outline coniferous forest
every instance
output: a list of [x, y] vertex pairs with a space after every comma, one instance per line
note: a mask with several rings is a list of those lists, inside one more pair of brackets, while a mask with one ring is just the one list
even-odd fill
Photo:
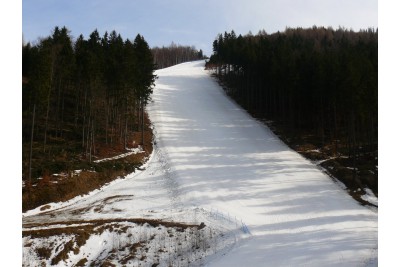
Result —
[[68, 170], [74, 162], [92, 162], [102, 146], [119, 146], [125, 148], [132, 145], [132, 133], [137, 131], [136, 145], [143, 143], [144, 121], [144, 108], [149, 100], [156, 77], [154, 73], [155, 67], [151, 50], [143, 36], [138, 34], [134, 41], [124, 40], [116, 31], [106, 32], [101, 37], [97, 30], [93, 31], [87, 40], [81, 35], [73, 42], [68, 29], [55, 27], [52, 35], [41, 39], [36, 45], [24, 44], [22, 48], [23, 102], [22, 108], [23, 126], [22, 130], [23, 152], [23, 180], [27, 181], [45, 174]]
[[[378, 180], [377, 175], [378, 111], [378, 31], [373, 29], [356, 32], [340, 28], [336, 31], [331, 28], [315, 27], [307, 29], [300, 28], [294, 29], [289, 28], [284, 31], [271, 34], [261, 31], [256, 35], [236, 36], [234, 31], [219, 34], [213, 43], [213, 54], [205, 67], [212, 69], [227, 93], [243, 107], [256, 117], [274, 123], [270, 125], [284, 131], [288, 144], [298, 145], [303, 144], [306, 149], [294, 147], [297, 151], [314, 153], [315, 159], [319, 159], [317, 152], [324, 150], [329, 156], [331, 165], [324, 166], [337, 171], [333, 174], [342, 178], [347, 185], [354, 188], [368, 186], [377, 194]], [[335, 165], [343, 165], [343, 168], [336, 168]]]
[[[309, 158], [316, 160], [334, 176], [340, 179], [351, 189], [370, 187], [377, 196], [378, 186], [377, 158], [378, 154], [378, 31], [373, 29], [356, 32], [340, 28], [336, 30], [330, 28], [314, 27], [307, 29], [297, 28], [271, 34], [261, 31], [256, 35], [236, 36], [234, 31], [219, 34], [213, 43], [213, 54], [206, 64], [206, 68], [211, 70], [229, 95], [254, 116], [267, 123], [291, 147]], [[151, 132], [148, 126], [144, 108], [149, 100], [156, 77], [154, 69], [167, 67], [183, 62], [205, 58], [201, 50], [197, 51], [194, 47], [172, 44], [168, 47], [155, 47], [151, 49], [143, 37], [139, 33], [134, 40], [124, 39], [116, 31], [106, 32], [101, 36], [95, 29], [86, 40], [81, 34], [74, 42], [67, 27], [55, 27], [51, 36], [40, 39], [35, 45], [23, 44], [22, 51], [22, 105], [23, 179], [30, 189], [36, 178], [50, 176], [47, 174], [77, 169], [93, 169], [92, 161], [104, 154], [101, 150], [119, 147], [119, 153], [128, 147], [144, 144], [145, 131]], [[27, 209], [50, 201], [48, 188], [42, 184], [46, 190], [36, 201], [29, 194]], [[112, 168], [132, 172], [132, 167], [114, 162]], [[110, 167], [97, 164], [96, 168], [105, 170]], [[108, 172], [103, 177], [112, 177]]]

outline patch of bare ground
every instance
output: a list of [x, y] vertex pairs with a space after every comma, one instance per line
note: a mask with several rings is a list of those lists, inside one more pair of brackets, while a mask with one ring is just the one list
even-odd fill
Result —
[[83, 267], [87, 265], [85, 264], [89, 261], [85, 258], [81, 258], [83, 259], [79, 260], [75, 266], [78, 267]]
[[[166, 245], [171, 244], [172, 240], [176, 240], [176, 246], [175, 251], [180, 246], [179, 252], [183, 251], [182, 245], [186, 239], [188, 245], [192, 246], [192, 242], [199, 242], [199, 231], [205, 227], [204, 222], [199, 225], [166, 221], [155, 219], [133, 218], [127, 219], [92, 220], [88, 221], [81, 220], [24, 225], [23, 236], [25, 243], [29, 243], [29, 246], [25, 244], [24, 247], [31, 248], [35, 244], [37, 246], [32, 248], [38, 262], [44, 263], [48, 262], [52, 265], [57, 265], [62, 261], [67, 262], [71, 255], [78, 255], [87, 242], [90, 237], [94, 235], [99, 236], [107, 231], [109, 236], [114, 236], [111, 240], [103, 239], [102, 243], [113, 242], [113, 247], [105, 248], [99, 257], [89, 261], [87, 257], [77, 258], [75, 266], [121, 266], [130, 263], [134, 260], [138, 262], [146, 262], [149, 253], [154, 253], [155, 250], [161, 249], [167, 253], [171, 253]], [[42, 243], [42, 240], [55, 240], [55, 244], [47, 242]], [[79, 257], [86, 255], [81, 253]], [[170, 239], [169, 243], [165, 240]], [[212, 231], [208, 229], [207, 233]], [[161, 242], [163, 244], [155, 244]]]
[[[348, 193], [361, 204], [378, 207], [374, 204], [366, 201], [361, 197], [366, 193], [365, 189], [368, 188], [378, 197], [378, 150], [377, 144], [373, 145], [359, 146], [356, 155], [349, 156], [349, 148], [342, 144], [338, 138], [330, 142], [327, 140], [326, 136], [321, 137], [321, 133], [318, 133], [296, 129], [279, 122], [266, 119], [264, 115], [250, 110], [246, 109], [249, 114], [263, 123], [281, 139], [284, 143], [304, 157], [314, 162], [319, 166], [336, 182], [336, 179], [343, 183], [346, 187]], [[220, 86], [228, 93], [230, 87], [220, 80], [216, 79]], [[233, 99], [240, 105], [233, 97]], [[342, 137], [343, 139], [348, 137]]]
[[[39, 234], [44, 237], [51, 235], [58, 232], [59, 230], [61, 234], [64, 231], [69, 232], [76, 228], [89, 230], [93, 228], [93, 227], [97, 227], [112, 223], [130, 222], [135, 224], [142, 225], [146, 223], [153, 227], [161, 226], [177, 228], [179, 232], [184, 229], [196, 227], [201, 229], [205, 227], [204, 222], [199, 225], [195, 224], [189, 224], [170, 221], [165, 221], [157, 219], [137, 218], [127, 218], [125, 219], [110, 219], [88, 220], [81, 220], [59, 221], [55, 221], [47, 223], [42, 223], [24, 224], [23, 236], [32, 235], [35, 237], [40, 237], [35, 235]], [[59, 225], [61, 224], [66, 226], [79, 225], [75, 227], [48, 228], [50, 226]], [[29, 230], [29, 228], [33, 228], [36, 227], [43, 227], [43, 229], [37, 230]], [[128, 228], [122, 228], [126, 230]]]
[[378, 196], [378, 171], [377, 167], [378, 163], [377, 154], [377, 150], [369, 151], [364, 151], [360, 148], [360, 152], [356, 155], [355, 159], [348, 156], [348, 148], [342, 145], [338, 139], [333, 142], [326, 142], [321, 146], [321, 138], [314, 134], [299, 131], [295, 133], [282, 125], [268, 121], [263, 121], [277, 136], [291, 148], [306, 158], [312, 161], [322, 168], [329, 176], [338, 180], [344, 184], [348, 193], [362, 205], [377, 206], [366, 201], [361, 197], [366, 193], [365, 188], [371, 189], [375, 196]]
[[[32, 179], [32, 183], [24, 179], [22, 190], [22, 212], [44, 205], [40, 210], [45, 210], [51, 207], [46, 203], [65, 201], [69, 200], [77, 196], [86, 194], [91, 191], [95, 190], [116, 179], [136, 171], [142, 165], [152, 152], [153, 146], [152, 147], [153, 135], [150, 126], [150, 122], [146, 116], [146, 124], [144, 134], [144, 144], [142, 148], [144, 152], [130, 155], [123, 158], [96, 163], [90, 162], [85, 158], [79, 157], [78, 154], [74, 155], [59, 155], [52, 160], [46, 160], [46, 155], [36, 160], [41, 169], [45, 169], [42, 173], [40, 178]], [[110, 158], [128, 152], [121, 144], [110, 145], [98, 143], [95, 155], [97, 159]], [[130, 136], [127, 148], [135, 148], [141, 139], [141, 132], [134, 132]], [[51, 170], [58, 170], [58, 174], [51, 174]]]

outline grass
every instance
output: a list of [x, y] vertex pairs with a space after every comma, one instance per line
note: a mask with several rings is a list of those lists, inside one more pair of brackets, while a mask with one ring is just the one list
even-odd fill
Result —
[[316, 163], [323, 168], [326, 173], [342, 182], [347, 188], [348, 193], [361, 204], [375, 206], [375, 205], [365, 201], [360, 197], [365, 194], [365, 188], [370, 188], [377, 197], [378, 195], [378, 171], [376, 166], [378, 165], [377, 155], [377, 151], [366, 151], [357, 155], [355, 161], [357, 169], [353, 169], [353, 159], [347, 156], [347, 148], [339, 143], [327, 143], [321, 144], [320, 137], [313, 133], [302, 131], [294, 132], [283, 125], [276, 123], [266, 122], [269, 128], [285, 143], [291, 148], [306, 158]]
[[[49, 223], [31, 224], [25, 224], [24, 227], [27, 228], [31, 228], [40, 226], [45, 227], [61, 224], [68, 226], [76, 224], [86, 224], [84, 225], [80, 225], [79, 228], [85, 231], [91, 231], [95, 227], [104, 226], [104, 225], [113, 223], [130, 222], [139, 225], [147, 224], [153, 227], [163, 226], [169, 228], [173, 227], [182, 232], [182, 229], [193, 228], [197, 228], [201, 229], [205, 227], [204, 223], [199, 224], [201, 225], [175, 222], [171, 221], [165, 221], [158, 219], [134, 218], [128, 218], [124, 219], [108, 219], [88, 220], [58, 221]], [[27, 236], [29, 235], [34, 238], [43, 237], [47, 237], [53, 235], [58, 235], [64, 233], [69, 234], [74, 231], [75, 231], [76, 227], [66, 227], [62, 228], [47, 228], [39, 230], [23, 230], [23, 236]], [[112, 229], [112, 225], [106, 227], [111, 227]], [[121, 228], [126, 230], [128, 228]]]
[[[62, 149], [59, 142], [48, 146], [49, 151], [53, 151], [53, 153], [45, 153], [41, 152], [42, 146], [38, 144], [35, 145], [33, 154], [34, 156], [32, 166], [34, 166], [33, 177], [31, 183], [26, 179], [27, 175], [23, 176], [23, 180], [25, 184], [22, 189], [22, 212], [44, 205], [41, 210], [49, 209], [47, 203], [65, 201], [97, 189], [114, 180], [136, 171], [142, 165], [145, 160], [152, 152], [152, 144], [153, 136], [148, 118], [146, 116], [146, 125], [144, 135], [144, 144], [143, 148], [144, 152], [128, 156], [124, 158], [96, 163], [90, 163], [87, 159], [82, 157], [82, 149], [76, 150], [72, 144], [64, 144], [65, 149]], [[127, 152], [121, 144], [109, 145], [99, 143], [96, 153], [96, 159], [109, 158]], [[138, 143], [141, 137], [141, 133], [136, 132], [131, 134], [130, 139], [131, 147], [133, 142]], [[23, 159], [23, 167], [28, 164]], [[81, 169], [80, 173], [73, 172]]]
[[[60, 243], [58, 243], [53, 252], [54, 243], [47, 246], [40, 244], [34, 251], [39, 261], [49, 260], [52, 266], [68, 259], [71, 252], [76, 255], [80, 254], [80, 249], [85, 245], [90, 236], [95, 235], [100, 235], [106, 231], [113, 233], [120, 239], [112, 250], [108, 251], [106, 258], [94, 260], [90, 266], [116, 266], [111, 262], [117, 260], [121, 264], [126, 264], [130, 261], [136, 258], [140, 261], [146, 261], [146, 254], [149, 249], [148, 244], [151, 242], [156, 242], [155, 237], [156, 234], [172, 237], [178, 240], [178, 235], [182, 240], [187, 235], [191, 235], [198, 230], [205, 226], [203, 223], [199, 225], [167, 221], [157, 219], [135, 218], [129, 219], [110, 219], [64, 221], [45, 223], [37, 223], [28, 225], [24, 225], [25, 228], [22, 233], [23, 237], [28, 237], [27, 242], [32, 242], [36, 239], [42, 240], [52, 237], [60, 237], [56, 239], [65, 239]], [[82, 258], [73, 266], [88, 266], [88, 259]], [[136, 233], [137, 236], [127, 235], [128, 231], [143, 226], [139, 233]], [[142, 231], [149, 231], [154, 233], [151, 235], [141, 235]], [[162, 226], [167, 229], [163, 232], [157, 231]], [[124, 241], [120, 240], [122, 236], [129, 236], [129, 240], [124, 237]], [[171, 236], [172, 229], [175, 229], [175, 236]], [[30, 230], [34, 227], [41, 227], [41, 229]], [[33, 244], [30, 244], [25, 247], [29, 247]], [[186, 233], [182, 229], [188, 230]]]
[[68, 259], [68, 254], [70, 251], [74, 251], [74, 254], [78, 254], [79, 252], [79, 247], [77, 251], [74, 247], [75, 245], [73, 240], [71, 240], [64, 244], [63, 248], [51, 261], [51, 265], [57, 265], [60, 261]]
[[[252, 110], [246, 109], [248, 113], [268, 126], [284, 143], [307, 159], [315, 162], [324, 169], [328, 175], [342, 182], [347, 188], [348, 193], [356, 200], [363, 205], [367, 205], [376, 206], [364, 200], [360, 197], [365, 194], [365, 188], [371, 189], [375, 196], [378, 196], [378, 149], [376, 144], [374, 148], [360, 148], [354, 159], [344, 156], [348, 154], [348, 148], [341, 144], [340, 140], [333, 142], [322, 141], [320, 135], [310, 130], [307, 131], [298, 129], [294, 130], [282, 123], [275, 121], [273, 122], [266, 119], [263, 114], [256, 113]], [[228, 91], [229, 86], [217, 78], [219, 85]], [[243, 107], [234, 97], [231, 98]], [[342, 140], [346, 138], [343, 134]]]
[[36, 249], [36, 252], [39, 258], [42, 259], [48, 259], [51, 255], [52, 250], [53, 249], [44, 247], [40, 247]]
[[88, 260], [85, 258], [81, 259], [80, 262], [79, 260], [75, 266], [80, 267], [86, 266], [86, 264]]

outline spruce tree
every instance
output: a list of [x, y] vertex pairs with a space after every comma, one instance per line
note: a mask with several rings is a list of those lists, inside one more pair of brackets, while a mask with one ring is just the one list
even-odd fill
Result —
[[155, 65], [153, 62], [153, 57], [150, 49], [147, 42], [145, 41], [144, 37], [138, 34], [135, 39], [133, 45], [134, 52], [136, 60], [140, 62], [133, 73], [135, 82], [134, 90], [136, 97], [140, 100], [141, 114], [141, 124], [142, 138], [141, 143], [144, 144], [144, 107], [149, 100], [156, 79], [156, 75], [154, 75]]

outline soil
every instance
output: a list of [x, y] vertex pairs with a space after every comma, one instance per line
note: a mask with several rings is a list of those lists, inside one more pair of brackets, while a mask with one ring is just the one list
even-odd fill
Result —
[[349, 194], [356, 200], [363, 205], [377, 206], [362, 199], [361, 196], [365, 194], [365, 189], [370, 188], [377, 198], [378, 196], [378, 160], [377, 151], [361, 152], [354, 159], [346, 155], [346, 148], [340, 145], [340, 140], [336, 140], [336, 142], [321, 144], [319, 138], [314, 134], [307, 132], [300, 132], [293, 133], [282, 125], [271, 121], [261, 120], [265, 124], [284, 142], [291, 148], [306, 158], [312, 161], [323, 169], [322, 170], [335, 180], [336, 179], [343, 183], [346, 187]]
[[[66, 201], [80, 195], [86, 194], [93, 190], [97, 189], [117, 178], [133, 172], [143, 164], [152, 152], [153, 146], [153, 134], [150, 128], [150, 122], [146, 113], [145, 120], [144, 143], [142, 147], [144, 152], [135, 154], [119, 159], [96, 163], [90, 162], [88, 158], [81, 154], [81, 150], [65, 149], [59, 150], [60, 152], [51, 154], [37, 153], [32, 165], [35, 167], [30, 183], [23, 175], [22, 194], [22, 212], [53, 202]], [[96, 151], [92, 160], [96, 160], [113, 157], [124, 153], [129, 152], [120, 142], [113, 145], [98, 142], [96, 146]], [[137, 148], [141, 140], [141, 132], [132, 132], [129, 137], [127, 148]], [[71, 144], [64, 144], [64, 146], [71, 146]], [[23, 167], [27, 162], [23, 161]], [[45, 205], [42, 209], [46, 209]]]
[[[249, 114], [269, 127], [284, 143], [307, 159], [311, 160], [317, 165], [336, 182], [338, 180], [344, 184], [349, 194], [362, 205], [377, 206], [362, 199], [361, 196], [365, 194], [365, 189], [368, 188], [378, 197], [378, 150], [377, 145], [373, 148], [364, 148], [360, 147], [357, 155], [353, 158], [348, 155], [348, 150], [345, 146], [341, 144], [340, 140], [335, 140], [331, 142], [326, 142], [321, 143], [321, 138], [314, 133], [309, 131], [293, 130], [287, 127], [282, 123], [265, 119], [262, 115], [247, 109]], [[227, 91], [228, 86], [221, 81], [217, 79], [218, 84]], [[233, 97], [232, 99], [240, 105]]]

